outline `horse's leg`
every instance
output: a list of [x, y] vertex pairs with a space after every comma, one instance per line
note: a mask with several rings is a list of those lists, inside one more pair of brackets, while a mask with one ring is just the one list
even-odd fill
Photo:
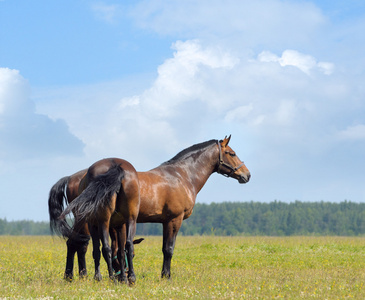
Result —
[[70, 238], [71, 239], [68, 239], [66, 243], [67, 245], [67, 249], [66, 266], [64, 276], [65, 279], [70, 281], [74, 278], [73, 277], [74, 257], [77, 250], [77, 248], [74, 241]]
[[83, 228], [79, 233], [83, 235], [83, 239], [80, 243], [77, 250], [78, 261], [79, 271], [79, 277], [82, 278], [87, 276], [86, 262], [86, 258], [85, 258], [89, 242], [90, 236], [90, 235], [87, 224], [85, 224]]
[[112, 256], [111, 258], [112, 252], [111, 248], [109, 244], [109, 219], [108, 221], [100, 222], [98, 227], [99, 231], [99, 235], [102, 243], [102, 253], [105, 260], [107, 264], [109, 276], [111, 278], [113, 278], [112, 258]]
[[173, 254], [176, 238], [178, 232], [181, 226], [183, 218], [183, 216], [182, 215], [166, 223], [163, 223], [163, 246], [162, 251], [164, 256], [163, 265], [161, 276], [163, 279], [163, 277], [170, 278], [171, 276], [170, 267], [171, 269], [171, 261]]
[[128, 279], [131, 284], [135, 284], [136, 278], [133, 266], [134, 246], [133, 241], [136, 231], [136, 220], [137, 219], [133, 218], [126, 224], [127, 235], [126, 246], [125, 244], [127, 258], [128, 266]]
[[79, 270], [79, 274], [80, 278], [86, 277], [87, 275], [86, 262], [86, 258], [85, 258], [88, 246], [89, 241], [83, 241], [77, 251], [78, 262]]
[[121, 270], [126, 271], [126, 259], [125, 246], [127, 237], [126, 234], [126, 224], [124, 223], [120, 229], [119, 227], [118, 234], [118, 259], [120, 263]]
[[100, 243], [98, 230], [95, 226], [91, 226], [90, 229], [90, 233], [92, 238], [93, 248], [93, 256], [95, 268], [95, 272], [94, 279], [98, 281], [100, 281], [102, 280], [102, 276], [100, 272], [100, 260], [101, 256], [100, 247]]
[[119, 250], [118, 245], [118, 233], [116, 228], [109, 228], [109, 232], [111, 240], [112, 258], [112, 266], [115, 273], [115, 275], [119, 275], [116, 273], [119, 273], [120, 269], [121, 269], [119, 261], [118, 254], [117, 254]]
[[117, 238], [118, 248], [117, 255], [117, 259], [119, 263], [119, 267], [118, 272], [115, 273], [115, 277], [116, 275], [118, 280], [119, 281], [123, 283], [127, 283], [127, 279], [125, 271], [125, 253], [124, 248], [125, 250], [126, 233], [125, 224], [123, 224], [122, 227], [118, 228], [117, 233]]

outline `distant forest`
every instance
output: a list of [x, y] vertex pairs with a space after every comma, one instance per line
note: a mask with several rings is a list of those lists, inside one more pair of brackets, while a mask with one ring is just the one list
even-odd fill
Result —
[[[320, 202], [303, 202], [297, 201], [290, 203], [275, 201], [270, 203], [250, 202], [231, 202], [204, 204], [196, 203], [191, 217], [183, 222], [179, 234], [188, 235], [247, 236], [259, 235], [266, 236], [320, 235], [359, 236], [365, 235], [365, 203], [357, 203], [345, 201], [340, 203]], [[0, 219], [0, 235], [50, 235], [49, 222], [19, 221], [10, 221]], [[162, 235], [162, 224], [137, 224], [137, 235]]]

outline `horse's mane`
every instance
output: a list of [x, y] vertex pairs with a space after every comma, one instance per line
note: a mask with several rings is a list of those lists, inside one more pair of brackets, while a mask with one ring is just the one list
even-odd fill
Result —
[[216, 144], [217, 144], [218, 141], [213, 139], [213, 140], [208, 141], [193, 145], [181, 151], [177, 154], [171, 159], [163, 163], [162, 165], [167, 165], [172, 164], [178, 161], [182, 160], [187, 157], [190, 153], [195, 152], [199, 150], [203, 149], [211, 145]]

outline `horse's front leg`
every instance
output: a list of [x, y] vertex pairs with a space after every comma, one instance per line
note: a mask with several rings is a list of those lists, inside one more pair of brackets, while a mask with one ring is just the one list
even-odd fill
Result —
[[166, 277], [167, 279], [171, 278], [171, 261], [173, 254], [177, 234], [181, 226], [183, 218], [182, 214], [181, 216], [178, 217], [166, 223], [163, 223], [163, 246], [162, 251], [164, 256], [162, 272], [161, 271], [161, 276], [162, 278]]
[[109, 228], [109, 232], [111, 240], [112, 258], [112, 266], [116, 276], [121, 273], [120, 272], [121, 267], [119, 261], [118, 254], [117, 254], [119, 250], [118, 243], [118, 232], [116, 228]]
[[126, 234], [125, 225], [124, 223], [124, 227], [118, 228], [110, 228], [109, 232], [110, 232], [111, 241], [112, 255], [112, 265], [115, 273], [114, 275], [117, 279], [119, 281], [123, 283], [127, 283], [127, 278], [125, 272], [125, 265], [124, 267], [125, 262], [124, 247], [126, 239]]

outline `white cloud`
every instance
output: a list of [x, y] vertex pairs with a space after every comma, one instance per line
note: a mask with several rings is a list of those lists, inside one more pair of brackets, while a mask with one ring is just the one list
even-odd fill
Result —
[[207, 72], [213, 73], [231, 69], [240, 61], [218, 48], [207, 47], [203, 48], [198, 40], [184, 42], [178, 41], [173, 45], [174, 53], [174, 57], [166, 60], [158, 69], [158, 76], [152, 87], [142, 95], [144, 104], [146, 107], [145, 111], [149, 114], [154, 116], [154, 118], [165, 117], [171, 118], [175, 115], [177, 106], [185, 102], [197, 100], [202, 101], [209, 101], [211, 105], [213, 99], [206, 99], [206, 92], [209, 88], [205, 76]]
[[34, 113], [35, 105], [30, 99], [30, 88], [28, 83], [19, 73], [19, 71], [6, 68], [0, 68], [0, 160], [25, 159], [37, 157], [42, 155], [44, 156], [78, 154], [82, 154], [82, 144], [79, 140], [69, 133], [66, 123], [61, 120], [57, 120], [53, 121], [46, 116]]
[[303, 54], [297, 51], [293, 50], [285, 50], [280, 58], [269, 51], [265, 51], [261, 52], [258, 56], [258, 60], [261, 62], [277, 62], [283, 67], [288, 66], [292, 66], [296, 67], [309, 76], [312, 70], [317, 69], [323, 73], [327, 75], [332, 75], [334, 68], [334, 64], [329, 62], [317, 62], [315, 58], [310, 55]]
[[[330, 133], [328, 127], [321, 127], [314, 137], [312, 130], [338, 114], [340, 109], [335, 107], [320, 118], [316, 118], [327, 108], [322, 99], [338, 102], [339, 93], [330, 93], [338, 83], [327, 76], [314, 78], [305, 74], [319, 68], [314, 57], [291, 50], [286, 51], [279, 57], [268, 51], [260, 53], [257, 60], [244, 59], [234, 56], [230, 50], [222, 45], [212, 45], [196, 40], [180, 41], [173, 44], [174, 55], [158, 67], [157, 78], [143, 91], [123, 98], [118, 90], [99, 86], [97, 93], [91, 92], [87, 95], [67, 96], [83, 103], [83, 99], [89, 103], [88, 107], [77, 107], [71, 112], [64, 116], [73, 132], [86, 144], [85, 151], [87, 155], [95, 157], [116, 155], [114, 149], [122, 149], [126, 157], [144, 156], [145, 144], [151, 145], [159, 153], [161, 158], [174, 153], [190, 143], [193, 137], [218, 138], [230, 131], [255, 135], [267, 143], [275, 142], [292, 146], [296, 143], [309, 150], [316, 148], [314, 144]], [[61, 118], [58, 110], [48, 114], [53, 118]], [[124, 143], [133, 141], [134, 149], [123, 147]], [[341, 100], [348, 94], [349, 90], [344, 87]], [[288, 65], [298, 68], [301, 72], [292, 72]], [[82, 111], [87, 120], [80, 119], [78, 111]], [[92, 90], [85, 86], [83, 90]], [[303, 143], [304, 140], [313, 142]], [[98, 112], [92, 114], [93, 109]]]
[[26, 100], [30, 92], [30, 87], [27, 81], [20, 75], [18, 70], [13, 70], [6, 68], [0, 68], [0, 115], [4, 116], [9, 115], [13, 115], [31, 111], [33, 107], [31, 102]]
[[327, 62], [319, 62], [318, 61], [317, 66], [325, 75], [331, 75], [334, 71], [335, 65], [333, 63]]

